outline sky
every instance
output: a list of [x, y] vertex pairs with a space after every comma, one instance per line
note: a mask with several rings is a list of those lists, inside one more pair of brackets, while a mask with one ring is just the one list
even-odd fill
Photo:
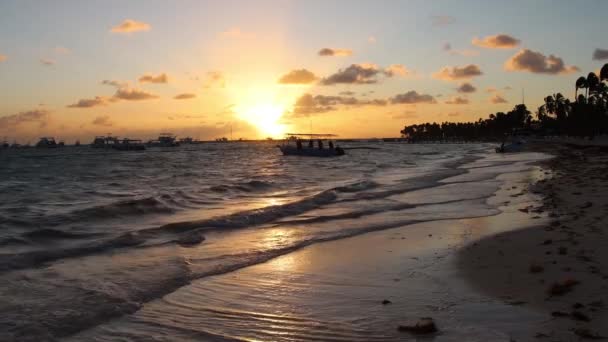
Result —
[[69, 143], [77, 139], [87, 143], [95, 136], [109, 133], [123, 137], [151, 139], [163, 131], [204, 140], [225, 137], [252, 139], [283, 136], [287, 132], [335, 133], [344, 138], [395, 137], [404, 126], [424, 122], [470, 121], [513, 108], [525, 96], [525, 104], [534, 112], [544, 96], [559, 92], [572, 99], [575, 79], [608, 63], [608, 37], [605, 33], [608, 2], [599, 0], [577, 2], [556, 0], [516, 1], [330, 1], [263, 1], [185, 1], [136, 0], [128, 1], [55, 1], [5, 0], [0, 2], [0, 140], [35, 143], [39, 136], [53, 136]]

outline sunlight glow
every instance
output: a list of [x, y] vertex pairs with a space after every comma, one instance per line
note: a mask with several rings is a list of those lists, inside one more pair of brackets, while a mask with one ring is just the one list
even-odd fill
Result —
[[268, 137], [277, 138], [282, 137], [286, 130], [286, 125], [279, 122], [286, 109], [285, 105], [274, 103], [256, 103], [243, 108], [237, 107], [237, 113], [240, 118], [255, 126], [261, 133]]
[[261, 138], [271, 137], [272, 138], [282, 138], [290, 126], [284, 122], [285, 118], [283, 117], [286, 112], [292, 105], [299, 93], [288, 93], [283, 89], [274, 85], [268, 85], [264, 86], [260, 85], [255, 87], [239, 88], [235, 88], [235, 100], [236, 104], [234, 110], [238, 119], [245, 121], [255, 127], [258, 131]]

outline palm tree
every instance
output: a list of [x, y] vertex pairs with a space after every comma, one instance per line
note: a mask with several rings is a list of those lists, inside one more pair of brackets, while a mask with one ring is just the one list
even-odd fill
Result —
[[599, 78], [598, 77], [595, 73], [591, 72], [590, 72], [587, 77], [588, 94], [587, 97], [589, 97], [590, 93], [594, 92], [597, 88], [600, 82]]
[[576, 80], [575, 89], [575, 99], [579, 98], [578, 97], [578, 89], [583, 88], [585, 88], [584, 89], [588, 87], [587, 80], [583, 75]]
[[600, 81], [608, 80], [608, 63], [607, 63], [601, 68], [600, 73]]

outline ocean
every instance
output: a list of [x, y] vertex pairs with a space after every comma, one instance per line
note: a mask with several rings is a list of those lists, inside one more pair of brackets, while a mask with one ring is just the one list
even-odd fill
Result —
[[[429, 222], [496, 215], [501, 211], [488, 201], [502, 184], [497, 175], [531, 169], [530, 162], [543, 158], [538, 154], [497, 155], [490, 144], [414, 144], [367, 142], [342, 143], [348, 154], [334, 158], [311, 158], [281, 155], [272, 142], [254, 143], [214, 143], [124, 152], [94, 149], [85, 146], [54, 149], [0, 150], [0, 283], [0, 340], [38, 341], [59, 339], [144, 341], [149, 340], [386, 340], [386, 336], [368, 329], [364, 314], [361, 320], [327, 326], [298, 316], [298, 307], [277, 307], [272, 317], [256, 311], [256, 300], [251, 294], [269, 285], [233, 279], [220, 285], [212, 279], [283, 256], [318, 243], [345, 239], [367, 233]], [[142, 318], [151, 307], [162, 305], [162, 321]], [[187, 317], [205, 316], [196, 308], [203, 302], [207, 319], [189, 323]], [[242, 300], [249, 310], [225, 310], [228, 305]], [[129, 329], [109, 323], [130, 316]], [[296, 285], [281, 288], [297, 296]], [[365, 248], [354, 259], [365, 258]], [[326, 335], [311, 335], [317, 328]], [[217, 284], [200, 287], [205, 281]]]

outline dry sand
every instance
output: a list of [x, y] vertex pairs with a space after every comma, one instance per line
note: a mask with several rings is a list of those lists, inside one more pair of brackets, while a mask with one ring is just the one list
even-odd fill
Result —
[[519, 210], [533, 217], [548, 215], [547, 223], [530, 228], [502, 233], [476, 241], [461, 250], [458, 262], [464, 274], [482, 292], [510, 301], [515, 304], [545, 313], [548, 321], [539, 327], [536, 338], [547, 341], [577, 341], [608, 336], [608, 230], [606, 218], [608, 211], [608, 154], [599, 147], [583, 148], [554, 145], [536, 145], [535, 149], [552, 153], [557, 157], [543, 163], [542, 168], [548, 177], [528, 186], [526, 190], [543, 196], [543, 202], [532, 206], [522, 206]]

